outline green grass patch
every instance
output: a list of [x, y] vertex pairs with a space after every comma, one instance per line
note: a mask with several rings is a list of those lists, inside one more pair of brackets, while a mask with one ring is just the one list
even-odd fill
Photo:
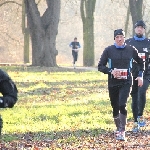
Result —
[[[4, 123], [2, 141], [8, 141], [17, 140], [27, 138], [26, 135], [31, 138], [35, 140], [40, 140], [44, 139], [53, 140], [55, 139], [59, 143], [65, 142], [78, 141], [77, 137], [81, 137], [86, 136], [86, 137], [99, 135], [101, 133], [111, 130], [111, 131], [115, 129], [112, 116], [112, 111], [108, 95], [107, 84], [107, 76], [97, 71], [93, 71], [66, 69], [51, 68], [41, 67], [27, 67], [25, 68], [20, 66], [16, 67], [8, 67], [6, 66], [2, 68], [8, 72], [8, 73], [16, 83], [19, 91], [18, 97], [18, 101], [14, 108], [10, 109], [1, 109], [1, 113]], [[128, 119], [131, 120], [132, 118], [131, 107], [131, 99], [129, 99], [127, 107], [128, 109]], [[149, 101], [147, 99], [146, 113], [149, 113], [150, 109], [149, 105], [150, 105]], [[150, 92], [148, 91], [147, 95], [149, 95], [150, 95]]]

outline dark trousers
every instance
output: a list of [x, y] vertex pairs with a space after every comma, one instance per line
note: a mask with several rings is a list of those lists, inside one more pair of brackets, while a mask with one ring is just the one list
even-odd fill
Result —
[[[9, 107], [7, 108], [12, 108], [16, 102], [18, 100], [14, 98], [9, 96], [4, 96], [6, 97], [0, 97], [0, 102], [1, 100], [4, 102], [0, 103], [0, 108], [6, 108]], [[3, 125], [3, 121], [1, 115], [0, 116], [0, 136], [2, 131]]]
[[130, 89], [131, 85], [129, 84], [123, 84], [125, 85], [111, 87], [107, 88], [109, 89], [109, 95], [111, 103], [111, 105], [113, 109], [113, 117], [117, 116], [119, 113], [119, 112], [124, 115], [127, 115], [127, 110], [125, 109], [127, 100], [128, 96], [129, 98]]
[[2, 131], [3, 125], [3, 121], [1, 115], [0, 116], [0, 136]]
[[77, 60], [78, 58], [78, 52], [76, 52], [73, 50], [72, 50], [73, 62], [74, 65]]
[[138, 116], [142, 116], [143, 115], [144, 107], [145, 109], [146, 99], [146, 92], [150, 83], [147, 79], [143, 79], [143, 85], [142, 87], [138, 87], [138, 81], [134, 79], [136, 79], [136, 77], [133, 77], [133, 82], [131, 94], [132, 100], [132, 105], [131, 105], [133, 116], [135, 122], [137, 122], [137, 118]]

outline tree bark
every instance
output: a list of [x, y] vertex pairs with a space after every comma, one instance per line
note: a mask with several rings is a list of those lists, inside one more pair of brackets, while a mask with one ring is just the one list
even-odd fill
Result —
[[22, 32], [24, 36], [24, 63], [29, 63], [29, 37], [30, 39], [29, 29], [27, 25], [26, 14], [25, 9], [25, 5], [24, 0], [22, 0]]
[[93, 66], [94, 64], [94, 58], [95, 60], [94, 53], [94, 16], [95, 6], [96, 0], [81, 0], [80, 10], [81, 14], [81, 16], [83, 24], [83, 40], [84, 44], [83, 51], [83, 65], [86, 66]]
[[56, 49], [56, 37], [58, 30], [58, 26], [60, 14], [60, 0], [47, 0], [47, 6], [48, 6], [43, 16], [40, 16], [40, 13], [35, 2], [35, 0], [25, 0], [26, 9], [28, 22], [30, 33], [32, 45], [32, 65], [37, 66], [43, 66], [52, 67], [57, 66], [56, 61], [57, 50]]
[[128, 5], [127, 11], [127, 15], [125, 25], [125, 33], [127, 34], [129, 22], [130, 12], [130, 7]]
[[143, 0], [129, 0], [130, 10], [132, 18], [133, 28], [133, 35], [134, 33], [134, 26], [137, 21], [142, 19], [142, 10]]

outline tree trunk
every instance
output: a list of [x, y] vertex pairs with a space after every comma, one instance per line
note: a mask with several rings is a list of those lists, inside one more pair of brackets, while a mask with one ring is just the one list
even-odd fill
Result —
[[37, 66], [42, 66], [53, 67], [57, 65], [56, 62], [56, 57], [57, 53], [56, 46], [56, 37], [58, 30], [58, 26], [60, 14], [60, 0], [47, 0], [47, 5], [48, 7], [42, 17], [41, 17], [37, 7], [37, 5], [35, 2], [35, 0], [25, 0], [26, 9], [28, 22], [31, 37], [32, 47], [32, 65]]
[[125, 30], [124, 30], [126, 34], [127, 34], [129, 22], [130, 12], [130, 7], [128, 5], [127, 14], [125, 25]]
[[29, 29], [27, 28], [25, 28], [24, 37], [24, 63], [29, 63], [30, 62], [29, 59], [29, 44], [30, 38]]
[[24, 0], [22, 0], [22, 32], [24, 35], [24, 63], [29, 63], [29, 36], [30, 38], [29, 32], [29, 28], [27, 26], [26, 14], [25, 9], [25, 5]]
[[96, 0], [81, 0], [80, 10], [81, 14], [81, 16], [83, 24], [83, 40], [84, 44], [83, 51], [83, 65], [86, 66], [93, 66], [94, 64], [94, 58], [95, 60], [94, 53], [94, 16], [95, 6]]
[[142, 19], [142, 10], [143, 0], [129, 0], [130, 10], [132, 18], [133, 26], [133, 35], [134, 33], [134, 26], [137, 21]]

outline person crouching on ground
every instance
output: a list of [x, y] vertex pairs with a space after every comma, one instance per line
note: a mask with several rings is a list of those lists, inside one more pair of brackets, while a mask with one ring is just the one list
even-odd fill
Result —
[[[12, 108], [15, 104], [17, 101], [17, 95], [18, 91], [16, 86], [14, 82], [12, 80], [7, 73], [0, 69], [0, 92], [2, 95], [0, 98], [0, 108]], [[2, 131], [3, 125], [3, 121], [1, 115], [0, 116], [0, 136]]]

